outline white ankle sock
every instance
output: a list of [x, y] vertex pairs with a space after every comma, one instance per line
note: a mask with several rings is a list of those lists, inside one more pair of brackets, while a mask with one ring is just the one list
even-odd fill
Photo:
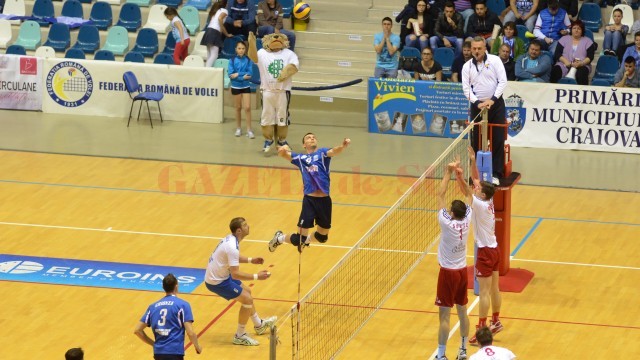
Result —
[[438, 358], [446, 356], [445, 355], [446, 349], [446, 345], [438, 345]]
[[236, 336], [237, 337], [241, 337], [244, 333], [245, 335], [245, 325], [243, 325], [239, 324], [237, 329]]
[[261, 325], [262, 323], [262, 321], [257, 313], [257, 312], [251, 316], [251, 320], [253, 321], [255, 327], [257, 327]]

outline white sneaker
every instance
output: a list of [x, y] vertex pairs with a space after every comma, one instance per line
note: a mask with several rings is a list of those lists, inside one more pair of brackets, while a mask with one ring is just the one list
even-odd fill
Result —
[[235, 136], [238, 137], [240, 137], [242, 134], [242, 132], [240, 128], [237, 128], [235, 132]]
[[467, 355], [466, 350], [467, 349], [459, 348], [458, 353], [456, 359], [457, 360], [465, 360], [467, 359]]
[[268, 153], [273, 142], [272, 140], [265, 140], [263, 150], [266, 153]]
[[260, 326], [256, 327], [254, 327], [256, 334], [261, 335], [269, 331], [270, 331], [271, 326], [276, 322], [277, 318], [277, 316], [273, 316], [266, 319], [262, 319], [262, 322]]
[[239, 337], [235, 336], [234, 334], [233, 344], [238, 345], [251, 346], [255, 346], [259, 345], [259, 342], [254, 339], [250, 338], [246, 333]]
[[253, 132], [251, 131], [253, 130], [248, 130], [247, 134], [246, 135], [248, 138], [253, 139], [255, 138], [255, 136]]
[[269, 241], [268, 247], [270, 252], [274, 252], [279, 245], [281, 245], [278, 240], [278, 237], [282, 235], [283, 234], [279, 229], [274, 235], [272, 239], [272, 240]]

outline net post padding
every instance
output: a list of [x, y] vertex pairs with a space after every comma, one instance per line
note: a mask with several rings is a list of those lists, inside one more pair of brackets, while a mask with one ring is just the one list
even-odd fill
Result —
[[[469, 163], [467, 150], [470, 130], [474, 127], [470, 125], [466, 128], [363, 236], [300, 300], [291, 310], [291, 322], [293, 343], [291, 359], [330, 359], [338, 355], [382, 305], [397, 289], [437, 242], [440, 231], [436, 216], [438, 187], [445, 165], [460, 156], [462, 165], [467, 175]], [[457, 186], [449, 185], [446, 200], [451, 201], [457, 193]]]

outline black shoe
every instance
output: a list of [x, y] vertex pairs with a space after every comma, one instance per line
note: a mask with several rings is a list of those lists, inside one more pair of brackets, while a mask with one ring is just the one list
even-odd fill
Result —
[[301, 243], [297, 245], [297, 246], [299, 253], [302, 253], [305, 247], [309, 247], [309, 244], [305, 242], [301, 242]]

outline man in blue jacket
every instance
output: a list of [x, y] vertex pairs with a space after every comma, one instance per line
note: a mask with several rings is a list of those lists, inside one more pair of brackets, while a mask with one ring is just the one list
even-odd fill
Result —
[[552, 61], [551, 57], [541, 53], [541, 44], [539, 40], [533, 38], [529, 45], [528, 53], [520, 56], [516, 59], [515, 70], [516, 79], [519, 81], [548, 83], [550, 78], [550, 74], [552, 66]]
[[256, 33], [257, 27], [255, 20], [256, 18], [256, 9], [254, 0], [229, 0], [226, 7], [228, 14], [224, 21], [224, 25], [228, 32], [234, 35], [242, 35], [248, 40], [248, 33], [251, 32]]

